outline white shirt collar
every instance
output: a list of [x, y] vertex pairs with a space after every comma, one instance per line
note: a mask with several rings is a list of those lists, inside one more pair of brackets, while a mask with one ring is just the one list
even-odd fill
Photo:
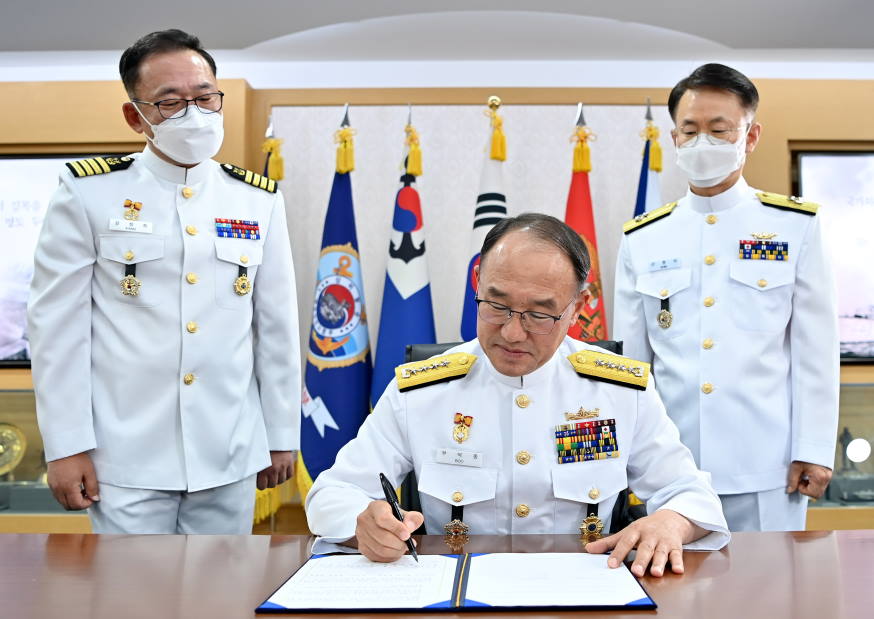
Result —
[[547, 380], [558, 363], [562, 346], [560, 345], [558, 349], [546, 363], [531, 373], [526, 375], [513, 377], [502, 374], [495, 368], [479, 343], [477, 342], [479, 361], [481, 361], [490, 375], [500, 383], [515, 388], [523, 388], [533, 387]]
[[190, 168], [175, 165], [165, 161], [157, 156], [148, 144], [138, 158], [151, 172], [160, 178], [175, 184], [186, 185], [193, 185], [205, 180], [210, 173], [213, 167], [219, 165], [214, 161], [210, 159]]
[[750, 189], [748, 185], [743, 177], [739, 177], [738, 181], [731, 187], [721, 193], [711, 197], [706, 197], [695, 194], [690, 189], [687, 191], [686, 198], [691, 209], [700, 213], [706, 213], [723, 211], [731, 208], [742, 202], [748, 197]]

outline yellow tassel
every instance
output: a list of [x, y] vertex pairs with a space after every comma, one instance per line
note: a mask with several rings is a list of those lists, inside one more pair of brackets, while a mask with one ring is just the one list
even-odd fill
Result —
[[423, 175], [422, 160], [422, 155], [419, 141], [419, 137], [417, 132], [412, 125], [407, 125], [405, 129], [406, 137], [406, 143], [408, 149], [406, 173], [417, 177]]
[[281, 181], [284, 177], [284, 160], [280, 152], [280, 148], [282, 140], [274, 138], [267, 138], [262, 145], [262, 152], [269, 153], [267, 168], [267, 176], [272, 179]]
[[662, 150], [658, 141], [660, 134], [659, 129], [650, 121], [648, 121], [646, 127], [641, 135], [645, 140], [650, 141], [650, 152], [649, 169], [658, 172], [662, 172]]
[[505, 161], [507, 152], [506, 139], [503, 129], [503, 123], [502, 119], [495, 110], [490, 110], [488, 113], [491, 118], [491, 125], [493, 130], [492, 134], [490, 154], [490, 159], [501, 161]]
[[279, 496], [279, 487], [269, 488], [270, 489], [260, 490], [256, 489], [255, 508], [253, 521], [256, 524], [268, 518], [279, 510], [280, 505]]
[[335, 141], [338, 145], [337, 149], [336, 164], [336, 172], [343, 174], [354, 170], [354, 154], [353, 137], [355, 134], [355, 130], [349, 127], [343, 127], [335, 133]]
[[573, 155], [573, 172], [590, 172], [592, 168], [591, 161], [591, 152], [587, 141], [596, 139], [594, 133], [585, 126], [578, 126], [570, 139], [576, 142]]

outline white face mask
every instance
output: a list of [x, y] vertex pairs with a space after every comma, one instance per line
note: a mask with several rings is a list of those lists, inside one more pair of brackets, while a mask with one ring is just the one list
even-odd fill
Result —
[[150, 124], [135, 103], [134, 106], [139, 114], [152, 130], [154, 138], [147, 138], [154, 146], [168, 157], [179, 163], [190, 165], [198, 164], [211, 158], [216, 154], [222, 145], [224, 133], [223, 126], [223, 117], [221, 113], [204, 114], [197, 110], [188, 110], [182, 118], [167, 119], [157, 125]]
[[747, 136], [746, 132], [734, 143], [710, 136], [705, 137], [701, 134], [695, 139], [677, 148], [677, 164], [687, 175], [693, 186], [706, 188], [715, 186], [726, 180], [733, 172], [741, 168], [745, 161]]

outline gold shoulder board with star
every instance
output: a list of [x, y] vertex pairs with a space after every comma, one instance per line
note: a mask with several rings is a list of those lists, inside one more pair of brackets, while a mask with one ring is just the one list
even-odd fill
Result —
[[765, 205], [780, 209], [793, 211], [813, 216], [817, 214], [819, 204], [805, 201], [795, 196], [788, 196], [767, 192], [757, 192], [756, 195], [761, 202]]
[[451, 354], [435, 357], [424, 361], [412, 362], [396, 367], [395, 372], [399, 391], [403, 392], [420, 387], [461, 378], [467, 374], [476, 360], [476, 355], [465, 353], [451, 353]]
[[221, 167], [231, 177], [271, 193], [275, 193], [277, 189], [277, 185], [276, 181], [260, 174], [233, 165], [225, 162]]
[[133, 164], [134, 159], [130, 157], [94, 157], [74, 161], [66, 162], [66, 165], [75, 177], [79, 178], [104, 174], [129, 168]]
[[671, 214], [678, 202], [674, 201], [651, 211], [643, 213], [626, 222], [623, 226], [623, 231], [625, 235]]
[[650, 364], [611, 354], [588, 350], [580, 350], [567, 357], [577, 374], [581, 376], [642, 390], [646, 390], [650, 369]]

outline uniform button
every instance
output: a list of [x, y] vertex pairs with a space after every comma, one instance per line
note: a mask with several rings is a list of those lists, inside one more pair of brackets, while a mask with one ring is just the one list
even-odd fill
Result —
[[529, 463], [531, 459], [531, 454], [523, 449], [516, 454], [516, 459], [517, 463], [521, 465], [525, 465]]
[[196, 333], [198, 329], [198, 325], [195, 321], [191, 321], [187, 323], [186, 328], [189, 333]]
[[708, 265], [713, 265], [716, 261], [716, 260], [715, 256], [711, 255], [707, 255], [704, 260], [705, 264]]
[[708, 394], [712, 393], [713, 389], [713, 385], [708, 382], [704, 382], [701, 387], [701, 391], [706, 394]]
[[715, 301], [713, 297], [706, 297], [703, 302], [704, 307], [710, 307], [714, 305]]
[[192, 198], [191, 197], [195, 194], [194, 190], [189, 187], [183, 187], [181, 191], [182, 196], [186, 199]]
[[669, 291], [666, 289], [662, 289], [659, 294], [663, 298], [668, 296], [669, 295]]
[[597, 500], [600, 496], [600, 492], [598, 488], [592, 488], [588, 493], [589, 498], [592, 500]]
[[189, 235], [193, 236], [197, 234], [198, 232], [197, 228], [193, 225], [187, 225], [185, 229], [186, 233]]
[[452, 494], [452, 501], [456, 503], [460, 503], [463, 499], [464, 496], [462, 492], [458, 491], [457, 491]]
[[516, 405], [521, 408], [527, 408], [530, 403], [530, 398], [524, 394], [516, 396], [515, 401]]
[[248, 256], [246, 255], [241, 255], [240, 258], [240, 262], [244, 264], [248, 264], [249, 260]]
[[711, 224], [711, 225], [716, 223], [718, 219], [718, 217], [714, 214], [709, 214], [705, 219], [706, 223]]
[[524, 504], [518, 504], [515, 508], [515, 513], [518, 517], [523, 518], [527, 517], [530, 513], [530, 509], [528, 505]]
[[463, 358], [458, 359], [458, 363], [463, 366], [468, 364], [469, 360], [466, 356], [462, 357]]
[[763, 288], [765, 288], [766, 287], [768, 283], [766, 279], [759, 279], [757, 283], [758, 287]]
[[190, 284], [194, 284], [198, 282], [198, 277], [195, 273], [191, 272], [188, 272], [186, 276], [186, 281]]
[[185, 385], [190, 385], [194, 383], [195, 381], [195, 377], [193, 373], [188, 373], [183, 376], [183, 381]]
[[130, 261], [134, 258], [135, 254], [131, 251], [129, 249], [123, 256], [126, 261]]
[[702, 343], [702, 347], [707, 350], [711, 349], [713, 347], [714, 343], [712, 339], [710, 338], [705, 338]]

